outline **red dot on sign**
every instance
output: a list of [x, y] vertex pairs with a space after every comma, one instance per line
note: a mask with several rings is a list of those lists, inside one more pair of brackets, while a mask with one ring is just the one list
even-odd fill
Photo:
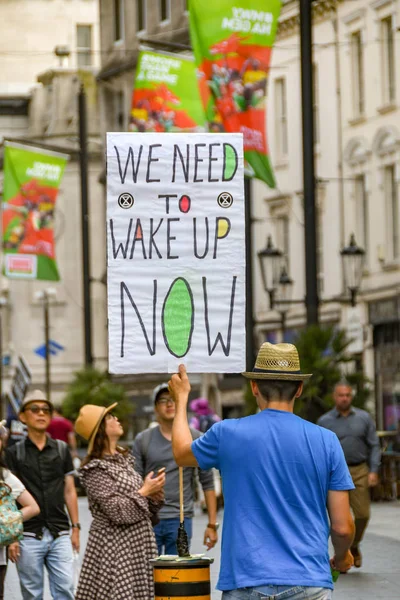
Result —
[[181, 212], [186, 213], [190, 210], [191, 202], [190, 196], [184, 195], [180, 198], [179, 203], [179, 208]]

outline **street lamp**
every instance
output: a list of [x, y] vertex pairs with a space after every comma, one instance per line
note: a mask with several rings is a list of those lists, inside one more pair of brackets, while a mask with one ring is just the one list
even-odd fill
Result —
[[353, 308], [356, 304], [356, 296], [360, 287], [365, 256], [365, 251], [357, 245], [354, 234], [351, 234], [349, 245], [343, 248], [340, 253], [342, 258], [342, 262], [345, 286], [349, 289], [351, 297], [350, 301]]
[[35, 293], [35, 299], [43, 303], [43, 316], [44, 322], [45, 344], [45, 378], [46, 396], [49, 401], [51, 401], [51, 389], [50, 356], [51, 353], [50, 348], [50, 324], [49, 303], [50, 299], [56, 299], [56, 290], [53, 288], [49, 288]]
[[271, 236], [268, 235], [266, 247], [258, 252], [258, 256], [261, 272], [264, 290], [268, 293], [270, 301], [270, 308], [273, 309], [274, 305], [274, 297], [281, 273], [283, 257], [283, 253], [279, 249], [274, 247], [273, 245]]
[[286, 265], [284, 265], [281, 270], [278, 287], [276, 291], [274, 304], [274, 308], [280, 313], [281, 317], [281, 323], [282, 335], [284, 336], [285, 331], [286, 319], [286, 315], [292, 303], [293, 281], [288, 274], [287, 271]]
[[[269, 295], [271, 309], [276, 309], [281, 315], [282, 329], [284, 330], [286, 315], [291, 305], [298, 304], [305, 304], [305, 299], [292, 299], [293, 281], [289, 275], [285, 264], [283, 260], [283, 254], [279, 249], [274, 247], [270, 235], [267, 242], [267, 247], [258, 253], [264, 289]], [[328, 303], [333, 302], [350, 304], [355, 307], [357, 294], [360, 287], [362, 276], [362, 272], [365, 255], [365, 251], [357, 245], [354, 234], [351, 234], [349, 245], [343, 248], [340, 252], [342, 258], [342, 262], [345, 285], [350, 292], [350, 298], [341, 296], [320, 300], [324, 303]]]

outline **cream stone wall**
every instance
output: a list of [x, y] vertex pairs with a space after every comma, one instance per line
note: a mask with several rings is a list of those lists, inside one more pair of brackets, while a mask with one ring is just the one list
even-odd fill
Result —
[[37, 75], [49, 68], [59, 66], [59, 59], [53, 54], [56, 46], [64, 45], [70, 48], [71, 54], [67, 62], [71, 68], [75, 68], [77, 64], [77, 54], [76, 25], [92, 25], [93, 66], [97, 67], [100, 63], [99, 44], [99, 27], [98, 0], [1, 0], [0, 5], [0, 58], [0, 95], [25, 94], [36, 82]]

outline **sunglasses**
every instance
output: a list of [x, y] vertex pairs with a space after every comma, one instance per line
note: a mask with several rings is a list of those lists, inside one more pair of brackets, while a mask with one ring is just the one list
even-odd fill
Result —
[[38, 414], [42, 413], [46, 415], [50, 415], [52, 411], [51, 410], [49, 407], [42, 407], [36, 406], [33, 406], [29, 407], [25, 410], [28, 410], [34, 414]]

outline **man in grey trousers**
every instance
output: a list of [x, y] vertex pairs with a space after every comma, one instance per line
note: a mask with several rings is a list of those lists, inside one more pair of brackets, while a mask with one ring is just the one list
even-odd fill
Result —
[[[167, 382], [155, 387], [152, 396], [156, 415], [159, 426], [145, 430], [136, 437], [133, 448], [133, 454], [135, 458], [135, 469], [143, 478], [152, 471], [156, 474], [162, 468], [166, 468], [165, 502], [159, 513], [160, 522], [154, 528], [159, 554], [177, 555], [176, 541], [179, 524], [179, 470], [172, 453], [172, 427], [175, 414], [175, 404], [170, 395]], [[204, 536], [204, 543], [209, 550], [214, 547], [218, 540], [217, 505], [212, 472], [198, 469], [199, 477], [204, 493], [209, 521]], [[194, 496], [196, 468], [190, 467], [185, 467], [183, 472], [184, 488], [184, 504], [185, 528], [190, 541], [192, 535], [192, 519], [194, 512]], [[192, 428], [191, 432], [193, 439], [201, 438], [201, 433]]]
[[358, 568], [362, 567], [362, 557], [359, 547], [370, 517], [370, 493], [369, 488], [377, 485], [380, 462], [380, 446], [376, 431], [375, 425], [370, 415], [365, 411], [352, 406], [352, 390], [348, 382], [340, 382], [335, 386], [333, 395], [335, 404], [334, 408], [320, 418], [317, 424], [334, 432], [340, 441], [355, 488], [349, 492], [350, 500], [350, 505], [354, 514], [355, 528], [355, 536], [351, 549], [354, 559], [354, 566]]

